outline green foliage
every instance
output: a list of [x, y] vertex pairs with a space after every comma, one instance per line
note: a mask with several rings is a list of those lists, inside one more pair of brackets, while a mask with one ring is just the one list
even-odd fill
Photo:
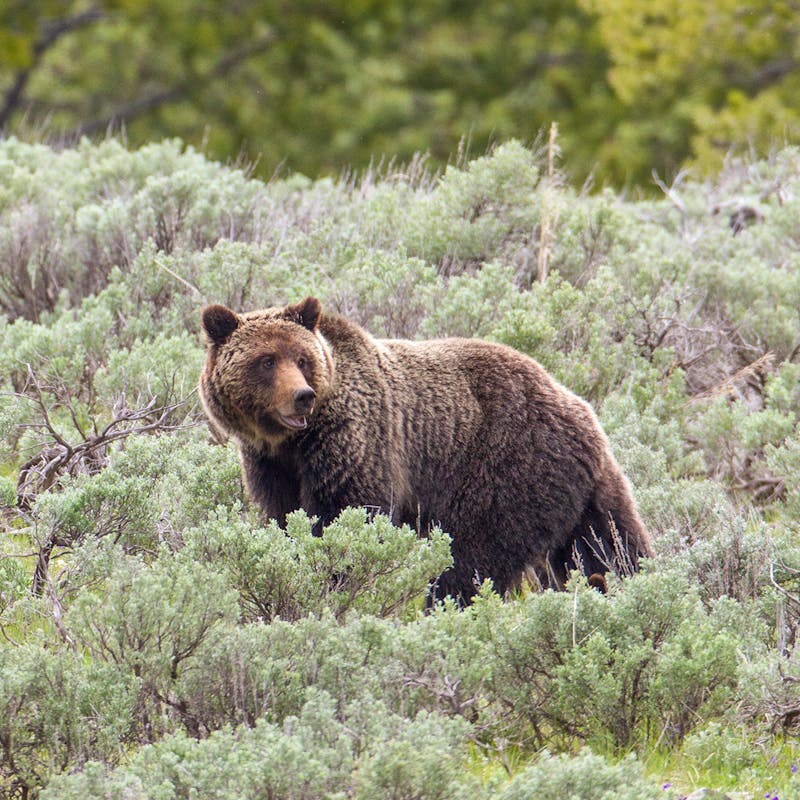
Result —
[[247, 155], [267, 177], [281, 164], [311, 174], [351, 166], [366, 167], [376, 156], [396, 154], [405, 159], [428, 148], [444, 164], [466, 135], [480, 151], [495, 138], [528, 137], [557, 117], [565, 131], [565, 144], [585, 177], [597, 162], [595, 146], [610, 131], [604, 112], [615, 104], [611, 90], [602, 75], [609, 61], [592, 21], [576, 2], [538, 5], [425, 2], [410, 7], [402, 3], [301, 2], [288, 9], [263, 0], [249, 0], [232, 9], [215, 9], [195, 0], [178, 5], [100, 0], [88, 7], [78, 2], [31, 7], [15, 4], [9, 16], [0, 16], [0, 89], [7, 100], [0, 106], [0, 123], [19, 133], [37, 127], [45, 117], [50, 128], [60, 133], [104, 133], [109, 125], [123, 124], [133, 144], [176, 134], [224, 159]]
[[[688, 794], [697, 775], [733, 787], [726, 765], [748, 753], [742, 792], [789, 791], [796, 746], [800, 609], [798, 286], [793, 253], [800, 154], [789, 148], [767, 161], [731, 165], [715, 183], [682, 182], [661, 202], [574, 194], [539, 155], [513, 142], [437, 176], [419, 158], [406, 168], [371, 169], [360, 178], [261, 180], [211, 162], [174, 140], [131, 152], [114, 140], [55, 150], [10, 139], [0, 143], [0, 310], [0, 793], [71, 797], [316, 796], [399, 797], [646, 796], [669, 777]], [[285, 530], [246, 507], [235, 446], [221, 444], [207, 426], [194, 389], [203, 358], [197, 311], [208, 301], [247, 309], [296, 300], [309, 293], [381, 336], [479, 335], [524, 350], [595, 407], [655, 538], [657, 555], [639, 576], [613, 582], [605, 596], [576, 580], [561, 594], [526, 589], [501, 599], [486, 585], [473, 605], [425, 607], [429, 582], [451, 564], [447, 537], [436, 529], [427, 537], [349, 508], [317, 537], [304, 513], [291, 514]], [[786, 780], [762, 785], [776, 757]], [[736, 216], [751, 199], [757, 212]]]
[[546, 751], [538, 762], [519, 773], [498, 797], [504, 800], [524, 800], [541, 797], [567, 797], [574, 800], [635, 800], [664, 797], [664, 790], [643, 778], [641, 768], [634, 759], [629, 757], [617, 764], [613, 764], [585, 749], [576, 757], [554, 756]]
[[426, 319], [423, 328], [425, 334], [431, 336], [489, 336], [500, 321], [525, 302], [513, 281], [513, 270], [497, 262], [486, 263], [476, 274], [456, 275], [448, 280], [439, 302]]
[[[315, 693], [297, 717], [289, 717], [281, 727], [261, 721], [250, 729], [222, 730], [199, 742], [180, 734], [141, 750], [128, 766], [105, 775], [99, 764], [89, 764], [83, 774], [56, 779], [42, 796], [63, 798], [124, 797], [171, 799], [197, 796], [222, 798], [265, 798], [282, 797], [298, 800], [326, 797], [393, 798], [456, 798], [473, 796], [474, 786], [453, 757], [464, 756], [465, 724], [421, 714], [410, 720], [390, 714], [380, 701], [368, 699], [359, 707], [337, 711], [335, 699], [324, 693]], [[349, 793], [341, 787], [353, 786]]]
[[229, 575], [230, 582], [241, 593], [244, 619], [270, 621], [277, 617], [290, 621], [327, 610], [340, 617], [352, 610], [383, 617], [397, 614], [425, 595], [432, 580], [452, 565], [448, 536], [435, 529], [423, 540], [410, 527], [394, 528], [386, 517], [378, 516], [367, 522], [364, 510], [347, 509], [317, 537], [312, 534], [312, 522], [302, 511], [289, 515], [285, 532], [273, 520], [268, 527], [257, 526], [242, 517], [240, 509], [220, 507], [210, 515], [205, 525], [187, 532], [185, 552], [191, 557], [217, 566]]
[[66, 764], [82, 764], [92, 758], [102, 758], [113, 764], [117, 759], [133, 714], [136, 682], [109, 665], [90, 661], [68, 651], [52, 652], [37, 643], [0, 649], [0, 736], [5, 744], [0, 759], [0, 787], [11, 795], [34, 792]]
[[142, 477], [124, 477], [113, 471], [104, 471], [98, 475], [73, 481], [62, 493], [43, 494], [35, 506], [41, 532], [56, 536], [65, 543], [79, 542], [90, 536], [110, 537], [117, 542], [124, 537], [129, 546], [147, 546], [152, 539], [152, 534], [156, 521], [156, 510], [152, 505], [150, 497], [151, 482]]
[[[120, 556], [112, 560], [113, 567], [99, 593], [86, 586], [71, 604], [66, 622], [69, 630], [95, 658], [123, 667], [139, 678], [143, 677], [158, 690], [159, 685], [176, 676], [184, 661], [192, 656], [214, 625], [220, 620], [233, 617], [233, 596], [222, 579], [201, 565], [177, 557], [161, 557], [149, 566], [137, 558]], [[196, 592], [201, 584], [204, 592]]]
[[717, 713], [731, 703], [737, 675], [733, 621], [706, 611], [686, 579], [678, 573], [664, 571], [639, 577], [606, 598], [576, 582], [565, 593], [534, 596], [528, 600], [524, 615], [513, 627], [497, 631], [498, 670], [493, 679], [506, 705], [528, 720], [539, 743], [545, 743], [552, 734], [593, 742], [604, 749], [626, 750], [639, 741], [658, 735], [680, 740], [704, 715]]
[[231, 503], [241, 500], [240, 468], [232, 450], [209, 448], [197, 438], [183, 436], [134, 437], [125, 449], [110, 449], [107, 466], [96, 474], [80, 475], [62, 482], [61, 491], [41, 494], [34, 507], [37, 523], [37, 537], [40, 541], [55, 540], [62, 546], [81, 543], [92, 537], [106, 537], [130, 550], [155, 552], [162, 542], [176, 547], [180, 545], [183, 529], [204, 521], [220, 502]]
[[[371, 165], [376, 158], [409, 158], [424, 150], [441, 166], [466, 139], [476, 153], [510, 137], [530, 139], [557, 121], [568, 171], [579, 184], [592, 175], [600, 184], [652, 186], [651, 171], [674, 176], [686, 162], [718, 170], [731, 150], [768, 154], [776, 141], [793, 140], [800, 130], [796, 103], [800, 89], [790, 56], [797, 42], [796, 12], [790, 3], [751, 3], [744, 14], [736, 0], [713, 3], [689, 0], [678, 7], [659, 0], [574, 1], [557, 3], [400, 3], [302, 2], [287, 10], [265, 0], [247, 0], [230, 9], [212, 8], [199, 0], [180, 3], [106, 0], [58, 3], [14, 3], [0, 12], [0, 125], [18, 135], [36, 135], [43, 128], [72, 139], [122, 125], [133, 145], [176, 135], [222, 159], [248, 158], [265, 177], [284, 165], [311, 175]], [[131, 198], [143, 222], [158, 218], [166, 242], [221, 203], [231, 209], [231, 239], [248, 219], [237, 212], [249, 202], [245, 195], [221, 189], [186, 213], [196, 187], [182, 175], [166, 180], [154, 175], [139, 197], [131, 186]], [[116, 250], [111, 232], [126, 213], [119, 207], [110, 227], [96, 220], [100, 241]], [[50, 218], [32, 205], [14, 221], [47, 227]], [[32, 278], [42, 251], [33, 248], [34, 259], [18, 266], [20, 279]], [[95, 218], [90, 212], [77, 221], [85, 231]], [[472, 249], [469, 231], [461, 246]]]
[[605, 3], [583, 0], [580, 5], [598, 14], [598, 30], [613, 62], [608, 77], [618, 98], [633, 112], [625, 131], [633, 160], [673, 158], [675, 152], [685, 152], [688, 144], [704, 166], [718, 168], [726, 154], [719, 145], [764, 148], [798, 130], [798, 117], [785, 102], [797, 89], [797, 79], [777, 55], [797, 39], [796, 19], [790, 4], [756, 4], [744, 15], [736, 0], [725, 0], [712, 6], [698, 1], [682, 4], [680, 8], [655, 0], [636, 5], [626, 2]]
[[0, 620], [2, 620], [6, 610], [10, 609], [26, 595], [28, 586], [28, 576], [22, 562], [14, 557], [12, 552], [7, 552], [5, 546], [0, 553]]
[[758, 753], [752, 748], [752, 743], [744, 731], [724, 726], [718, 722], [713, 722], [688, 736], [684, 748], [687, 756], [711, 770], [727, 771], [734, 781], [739, 770], [752, 767], [758, 760]]
[[514, 234], [532, 229], [538, 216], [536, 188], [540, 178], [540, 169], [534, 156], [517, 142], [500, 145], [489, 157], [478, 158], [461, 168], [449, 167], [427, 198], [420, 198], [413, 220], [417, 226], [405, 231], [405, 242], [411, 252], [439, 265], [444, 272], [458, 271], [457, 265], [487, 261], [489, 252], [505, 256], [505, 250], [513, 245]]

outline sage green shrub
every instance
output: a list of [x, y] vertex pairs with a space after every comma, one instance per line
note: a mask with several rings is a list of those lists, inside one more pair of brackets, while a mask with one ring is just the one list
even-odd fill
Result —
[[[660, 200], [572, 191], [539, 153], [512, 141], [438, 174], [425, 169], [425, 158], [320, 181], [294, 175], [264, 183], [171, 140], [132, 151], [113, 139], [58, 149], [9, 139], [0, 142], [0, 759], [0, 794], [61, 797], [318, 796], [343, 797], [649, 797], [666, 780], [688, 795], [695, 775], [726, 776], [725, 764], [752, 752], [738, 790], [759, 796], [792, 783], [764, 783], [770, 757], [790, 766], [798, 756], [796, 733], [800, 604], [800, 434], [800, 327], [796, 238], [800, 151], [789, 147], [760, 162], [732, 162], [713, 180], [681, 176]], [[428, 583], [451, 563], [446, 531], [424, 536], [348, 509], [317, 538], [305, 514], [292, 515], [285, 530], [257, 517], [245, 500], [235, 446], [223, 444], [206, 423], [195, 389], [203, 354], [198, 311], [212, 301], [243, 310], [296, 301], [309, 293], [383, 337], [478, 336], [511, 345], [533, 356], [596, 409], [655, 539], [657, 556], [637, 576], [612, 581], [604, 597], [576, 579], [564, 593], [539, 592], [526, 585], [502, 599], [487, 585], [466, 610], [449, 603], [426, 608]]]
[[670, 742], [680, 741], [704, 715], [721, 713], [733, 703], [737, 677], [735, 619], [706, 610], [685, 577], [675, 570], [641, 574], [603, 597], [578, 580], [570, 584], [567, 592], [532, 595], [523, 604], [524, 612], [515, 616], [512, 624], [494, 630], [496, 667], [492, 684], [499, 700], [516, 716], [511, 728], [520, 731], [520, 723], [526, 721], [533, 740], [545, 746], [552, 738], [563, 743], [582, 739], [609, 751], [625, 751], [638, 743], [666, 736]]
[[34, 796], [51, 776], [68, 768], [80, 767], [91, 759], [100, 759], [110, 764], [116, 763], [129, 737], [138, 682], [134, 676], [126, 674], [107, 664], [87, 661], [80, 655], [70, 651], [42, 647], [40, 643], [32, 642], [18, 647], [0, 647], [0, 735], [4, 743], [0, 757], [0, 787], [10, 796]]
[[200, 741], [178, 734], [140, 750], [130, 764], [108, 773], [98, 764], [90, 764], [82, 774], [55, 779], [41, 797], [78, 798], [188, 798], [198, 796], [220, 798], [283, 798], [301, 800], [321, 797], [398, 798], [444, 798], [475, 797], [476, 782], [464, 771], [466, 724], [423, 715], [408, 720], [389, 713], [379, 701], [367, 699], [358, 706], [338, 711], [333, 697], [319, 691], [310, 698], [298, 716], [287, 718], [281, 727], [261, 720], [253, 728], [223, 729]]
[[473, 265], [491, 260], [493, 254], [513, 263], [520, 249], [525, 248], [539, 217], [540, 194], [536, 191], [541, 179], [540, 167], [533, 155], [518, 143], [512, 142], [499, 147], [491, 154], [474, 160], [463, 167], [449, 167], [433, 190], [420, 197], [406, 218], [402, 241], [410, 254], [435, 264], [440, 272], [448, 275], [461, 273]]
[[87, 583], [68, 605], [64, 618], [67, 635], [81, 646], [94, 663], [109, 665], [138, 683], [139, 687], [131, 736], [148, 741], [180, 725], [196, 736], [203, 730], [203, 722], [191, 716], [175, 696], [174, 685], [183, 671], [192, 669], [201, 645], [216, 627], [235, 618], [236, 593], [227, 587], [222, 576], [183, 557], [164, 554], [148, 566], [144, 560], [115, 549], [107, 565], [108, 574], [103, 584]]
[[104, 447], [100, 455], [106, 464], [99, 472], [92, 468], [88, 474], [60, 477], [57, 491], [41, 493], [31, 509], [37, 524], [34, 539], [40, 547], [52, 542], [61, 547], [72, 547], [92, 538], [107, 538], [130, 551], [155, 553], [162, 544], [177, 550], [182, 544], [185, 526], [200, 524], [220, 504], [242, 502], [242, 490], [239, 464], [232, 448], [209, 448], [198, 433], [184, 431], [181, 436], [133, 436], [125, 447]]
[[528, 767], [513, 778], [508, 785], [497, 797], [501, 800], [532, 800], [536, 798], [569, 798], [573, 800], [652, 800], [671, 797], [655, 782], [643, 778], [641, 766], [631, 756], [615, 765], [585, 749], [577, 757], [571, 758], [564, 755], [557, 756], [545, 751], [535, 765]]
[[419, 608], [433, 580], [452, 564], [448, 536], [435, 529], [424, 539], [407, 526], [394, 528], [388, 518], [379, 515], [368, 521], [363, 510], [347, 509], [317, 537], [312, 532], [312, 521], [302, 511], [289, 514], [285, 532], [273, 521], [266, 528], [242, 517], [241, 509], [220, 507], [208, 519], [205, 525], [187, 532], [185, 554], [216, 566], [229, 576], [229, 582], [239, 590], [244, 619], [269, 621], [276, 617], [291, 620], [328, 610], [338, 618], [353, 610], [381, 617], [397, 615]]

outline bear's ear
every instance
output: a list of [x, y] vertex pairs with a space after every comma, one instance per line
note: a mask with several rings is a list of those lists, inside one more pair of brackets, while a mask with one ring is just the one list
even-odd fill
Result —
[[322, 307], [320, 301], [316, 298], [312, 297], [308, 297], [298, 304], [288, 306], [285, 313], [288, 318], [311, 331], [315, 329], [322, 311]]
[[226, 307], [221, 305], [213, 305], [205, 308], [202, 313], [202, 325], [210, 343], [220, 345], [224, 343], [237, 328], [240, 323], [239, 317], [232, 311]]

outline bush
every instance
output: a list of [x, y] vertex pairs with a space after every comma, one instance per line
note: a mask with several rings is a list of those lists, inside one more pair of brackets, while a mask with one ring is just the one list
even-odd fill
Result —
[[[341, 179], [256, 181], [173, 141], [129, 151], [115, 140], [58, 149], [8, 139], [0, 143], [0, 658], [0, 793], [55, 796], [332, 796], [650, 796], [636, 761], [606, 762], [635, 749], [650, 773], [708, 761], [716, 776], [753, 741], [789, 763], [799, 751], [789, 738], [799, 717], [797, 645], [800, 630], [798, 278], [794, 250], [800, 151], [787, 148], [764, 162], [732, 164], [712, 182], [684, 178], [660, 201], [575, 193], [544, 169], [540, 155], [513, 141], [437, 175], [425, 171], [424, 160]], [[283, 530], [246, 507], [235, 447], [214, 445], [194, 390], [203, 357], [198, 310], [213, 301], [244, 310], [295, 301], [310, 293], [380, 336], [478, 335], [522, 349], [593, 404], [634, 490], [659, 552], [640, 575], [612, 583], [604, 597], [576, 579], [564, 593], [521, 591], [504, 602], [487, 585], [468, 609], [446, 604], [423, 611], [430, 581], [451, 564], [447, 536], [436, 530], [427, 537], [351, 508], [317, 537], [301, 512]], [[571, 752], [587, 744], [599, 755], [537, 757], [540, 748]], [[765, 756], [740, 777], [752, 794]], [[759, 211], [745, 226], [740, 211], [752, 198]]]
[[180, 735], [168, 737], [150, 747], [142, 749], [127, 766], [105, 774], [100, 764], [90, 764], [82, 774], [55, 779], [41, 797], [45, 798], [186, 798], [198, 796], [219, 798], [284, 798], [298, 800], [326, 797], [392, 798], [396, 800], [427, 798], [474, 797], [475, 782], [463, 771], [465, 724], [422, 715], [411, 721], [389, 714], [379, 701], [368, 700], [345, 710], [343, 720], [332, 697], [318, 692], [304, 707], [299, 716], [288, 718], [281, 727], [261, 721], [250, 729], [222, 730], [199, 742]]
[[37, 792], [54, 774], [81, 766], [90, 759], [101, 759], [112, 764], [119, 760], [121, 747], [127, 742], [138, 680], [133, 676], [119, 672], [115, 667], [101, 663], [87, 662], [81, 655], [67, 651], [51, 651], [34, 642], [20, 647], [0, 647], [0, 738], [4, 742], [0, 757], [0, 789], [8, 796], [28, 796]]
[[124, 555], [118, 549], [110, 553], [106, 568], [109, 574], [99, 590], [89, 583], [70, 602], [64, 621], [68, 637], [80, 644], [96, 663], [109, 665], [140, 683], [140, 692], [136, 707], [136, 725], [142, 727], [138, 735], [148, 741], [172, 727], [168, 717], [173, 713], [188, 730], [196, 735], [202, 723], [188, 715], [182, 703], [175, 699], [173, 686], [184, 670], [191, 670], [202, 644], [216, 627], [235, 616], [235, 593], [228, 589], [222, 577], [200, 564], [164, 553], [148, 567], [140, 558]]
[[187, 554], [206, 563], [215, 564], [229, 576], [229, 582], [239, 590], [245, 620], [270, 621], [277, 617], [290, 621], [328, 609], [339, 619], [352, 610], [381, 617], [399, 615], [415, 603], [418, 607], [433, 580], [452, 564], [448, 537], [436, 529], [424, 540], [408, 527], [394, 528], [388, 518], [379, 515], [368, 521], [364, 510], [350, 509], [345, 511], [317, 537], [312, 534], [312, 521], [302, 511], [289, 515], [285, 532], [273, 522], [265, 528], [243, 518], [240, 509], [219, 507], [204, 526], [187, 532]]
[[578, 757], [558, 756], [545, 752], [535, 765], [528, 767], [514, 777], [506, 788], [497, 795], [498, 800], [532, 800], [536, 798], [569, 798], [573, 800], [646, 800], [666, 797], [663, 789], [644, 779], [641, 767], [632, 756], [617, 764], [613, 764], [585, 749]]
[[525, 614], [494, 631], [497, 667], [492, 678], [497, 699], [515, 716], [507, 722], [519, 732], [521, 722], [526, 721], [536, 742], [546, 746], [556, 734], [556, 741], [586, 740], [606, 750], [623, 751], [665, 735], [675, 741], [686, 735], [706, 715], [716, 715], [732, 705], [737, 678], [737, 665], [735, 616], [705, 610], [695, 590], [681, 573], [663, 571], [635, 577], [605, 597], [574, 580], [565, 592], [534, 595], [525, 601]]

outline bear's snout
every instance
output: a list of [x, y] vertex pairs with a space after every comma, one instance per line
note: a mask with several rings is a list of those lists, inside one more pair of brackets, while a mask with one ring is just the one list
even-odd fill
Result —
[[309, 414], [313, 408], [316, 397], [316, 393], [313, 388], [308, 387], [296, 390], [293, 397], [294, 407], [298, 414]]

